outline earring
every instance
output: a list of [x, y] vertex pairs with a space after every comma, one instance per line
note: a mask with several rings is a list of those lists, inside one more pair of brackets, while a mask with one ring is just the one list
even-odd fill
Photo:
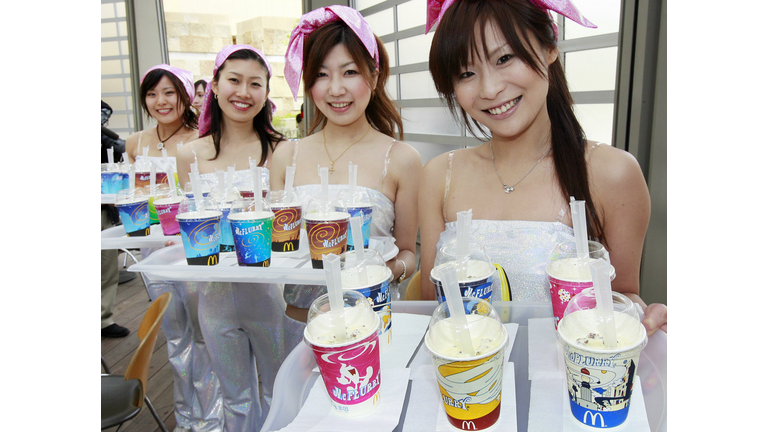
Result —
[[217, 99], [217, 94], [216, 93], [212, 94], [214, 95], [214, 99], [218, 100]]

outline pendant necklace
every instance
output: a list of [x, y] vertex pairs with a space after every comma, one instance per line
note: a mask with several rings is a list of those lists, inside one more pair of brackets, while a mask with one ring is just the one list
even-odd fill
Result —
[[326, 140], [324, 132], [324, 128], [322, 131], [323, 137], [323, 144], [326, 152], [331, 162], [331, 165], [329, 169], [329, 174], [333, 174], [335, 172], [334, 165], [335, 163], [347, 150], [362, 140], [372, 128], [369, 125], [369, 129], [365, 132], [361, 138], [351, 144], [335, 159], [331, 158], [330, 154], [327, 149]]
[[156, 145], [158, 150], [162, 150], [164, 147], [164, 143], [167, 141], [177, 133], [184, 125], [183, 121], [181, 125], [181, 126], [174, 131], [169, 137], [164, 140], [160, 137], [159, 128], [159, 124], [156, 128], [157, 136], [160, 142]]
[[536, 166], [548, 155], [551, 150], [551, 146], [544, 154], [531, 168], [523, 177], [514, 184], [510, 186], [506, 185], [499, 174], [495, 164], [495, 158], [492, 144], [492, 140], [489, 142], [492, 155], [492, 161], [494, 169], [506, 193], [508, 194], [512, 191], [514, 191], [514, 187], [518, 184], [529, 175]]

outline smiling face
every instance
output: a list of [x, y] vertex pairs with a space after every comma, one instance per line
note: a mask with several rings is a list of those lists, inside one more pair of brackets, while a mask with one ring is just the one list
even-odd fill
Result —
[[330, 122], [344, 126], [352, 124], [358, 121], [367, 121], [365, 117], [365, 111], [371, 99], [372, 89], [344, 45], [336, 44], [325, 57], [321, 65], [311, 90], [312, 99], [320, 111]]
[[204, 98], [205, 90], [202, 84], [201, 84], [196, 87], [194, 99], [192, 105], [196, 109], [198, 113], [201, 112]]
[[211, 83], [213, 92], [217, 97], [218, 104], [225, 118], [239, 122], [251, 122], [263, 108], [268, 97], [268, 72], [257, 60], [228, 59], [218, 73], [219, 78]]
[[155, 118], [160, 123], [172, 123], [179, 119], [183, 113], [183, 105], [179, 97], [177, 90], [169, 77], [164, 75], [153, 88], [149, 89], [146, 94], [144, 99], [147, 111], [151, 117]]
[[[482, 54], [487, 51], [482, 47], [477, 47], [467, 66], [461, 72], [454, 82], [456, 101], [468, 115], [490, 129], [494, 136], [509, 137], [519, 136], [534, 125], [545, 125], [549, 120], [547, 112], [546, 101], [549, 83], [546, 76], [541, 75], [517, 57], [494, 23], [488, 23], [484, 29], [484, 39], [487, 45], [488, 59]], [[557, 52], [538, 48], [538, 56], [544, 70], [557, 58]], [[474, 39], [478, 41], [483, 40], [479, 35]]]

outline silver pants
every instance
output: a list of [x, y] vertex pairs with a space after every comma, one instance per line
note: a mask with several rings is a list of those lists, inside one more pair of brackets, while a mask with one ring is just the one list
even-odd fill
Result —
[[[207, 282], [200, 291], [199, 321], [213, 365], [222, 385], [224, 425], [226, 430], [231, 432], [258, 431], [266, 418], [271, 402], [276, 373], [288, 353], [284, 348], [284, 319], [285, 303], [282, 296], [282, 286], [277, 284], [233, 283]], [[259, 377], [261, 378], [262, 390], [259, 389]]]
[[213, 371], [210, 358], [206, 348], [196, 319], [189, 319], [197, 316], [197, 296], [195, 291], [178, 287], [176, 283], [171, 281], [147, 282], [147, 287], [153, 300], [165, 292], [172, 292], [172, 298], [162, 320], [162, 328], [166, 337], [169, 361], [173, 372], [174, 410], [177, 426], [191, 429], [195, 431], [221, 431], [222, 404], [221, 390], [219, 382]]

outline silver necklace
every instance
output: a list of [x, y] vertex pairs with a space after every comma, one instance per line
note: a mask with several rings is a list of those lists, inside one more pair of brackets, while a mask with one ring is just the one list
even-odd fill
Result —
[[492, 155], [492, 161], [494, 169], [499, 179], [503, 186], [505, 193], [509, 194], [512, 191], [514, 191], [514, 187], [518, 184], [529, 175], [532, 171], [548, 154], [551, 150], [551, 146], [544, 154], [531, 168], [521, 179], [511, 186], [506, 185], [499, 174], [495, 164], [495, 158], [493, 150], [492, 140], [489, 142]]

